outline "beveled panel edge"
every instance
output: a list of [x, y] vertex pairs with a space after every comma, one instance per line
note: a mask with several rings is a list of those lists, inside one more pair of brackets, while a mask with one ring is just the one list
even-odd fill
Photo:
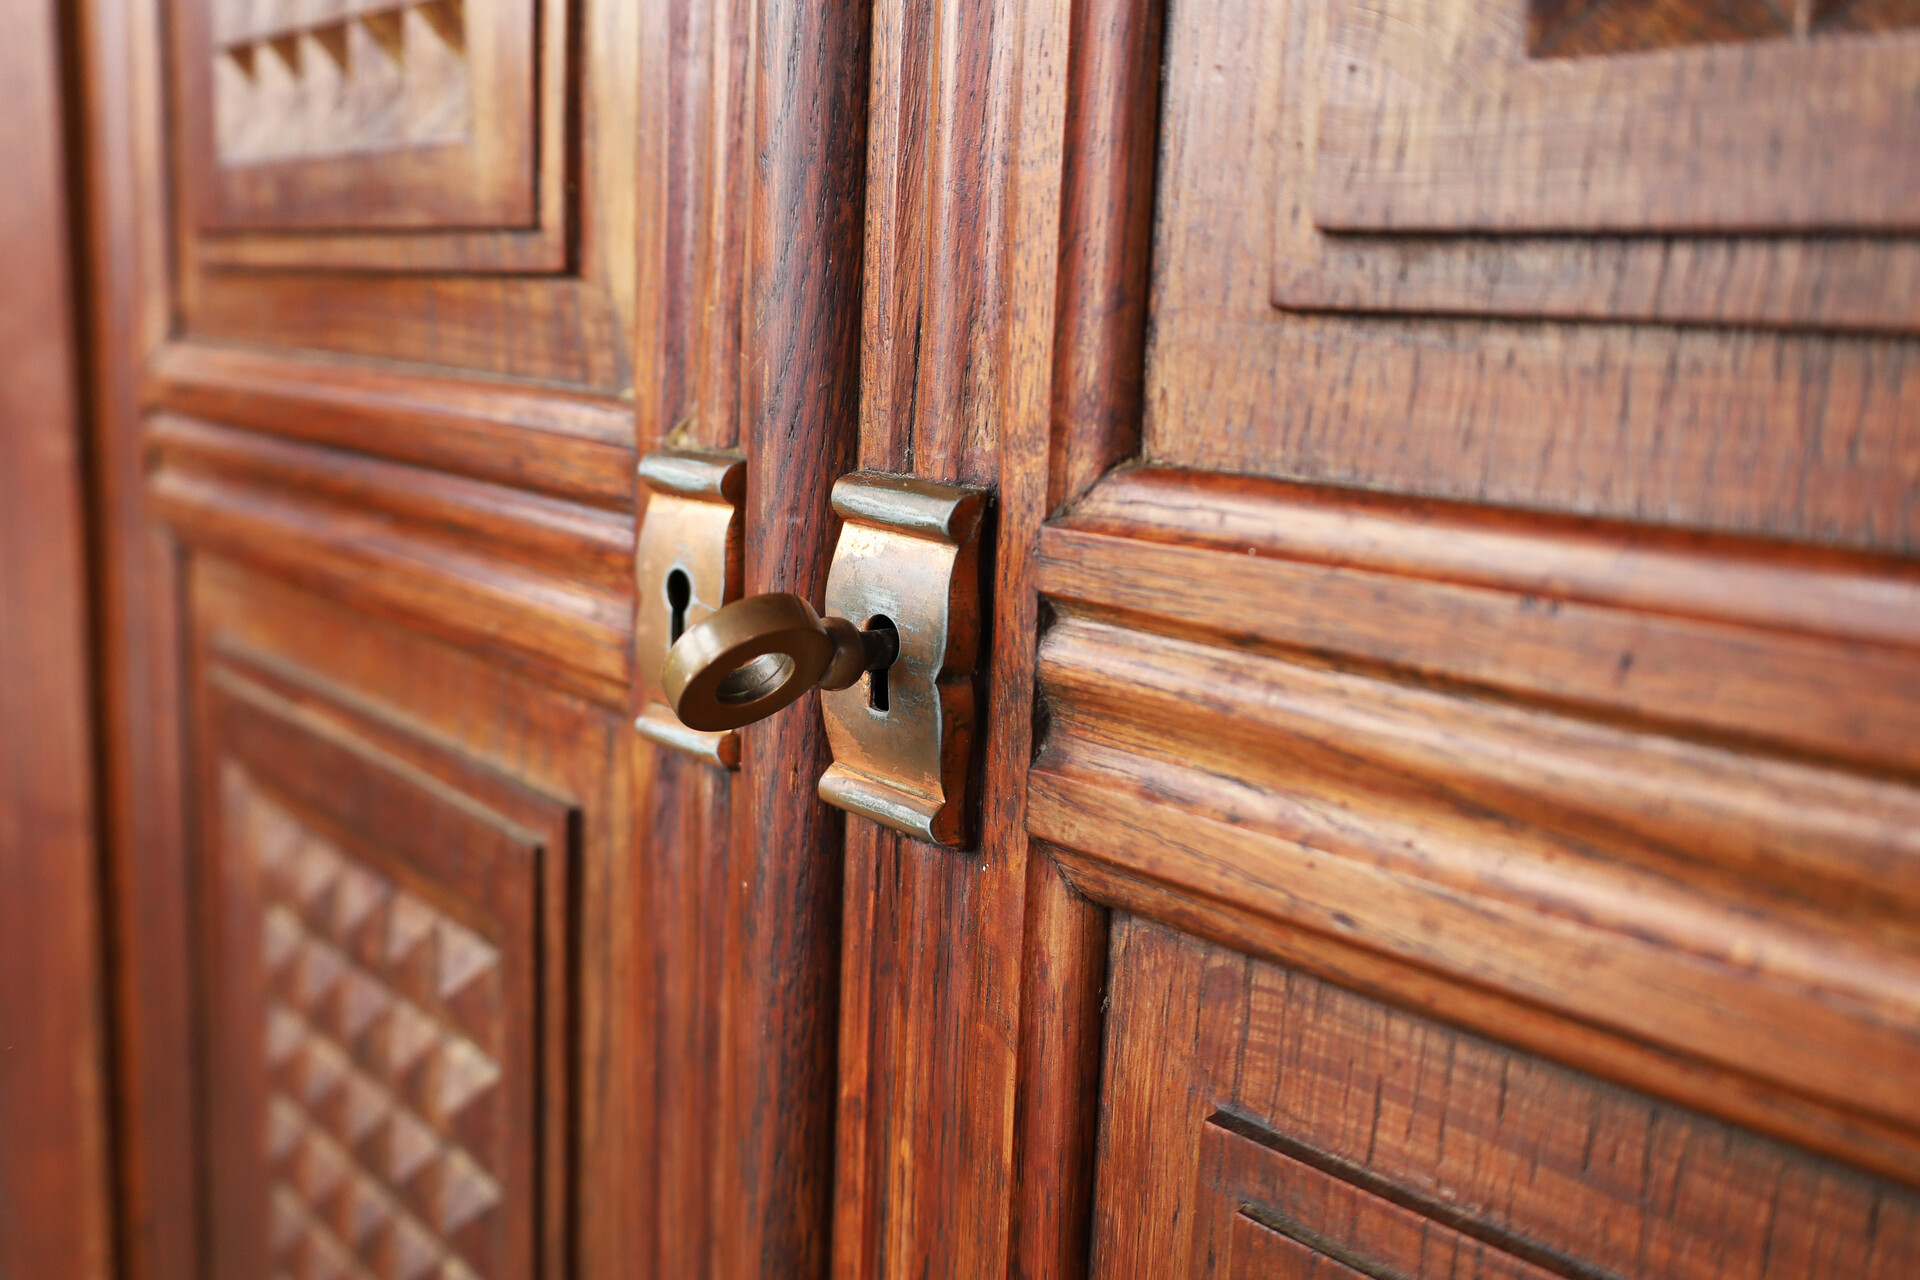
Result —
[[[1488, 511], [1234, 476], [1143, 469], [1109, 478], [1067, 519], [1043, 530], [1040, 552], [1041, 591], [1064, 607], [1128, 617], [1133, 625], [1255, 648], [1382, 665], [1427, 680], [1459, 682], [1602, 716], [1625, 716], [1678, 731], [1841, 760], [1869, 769], [1920, 772], [1920, 684], [1910, 678], [1920, 646], [1920, 579], [1912, 565], [1887, 557], [1783, 547], [1743, 539], [1676, 534], [1599, 521]], [[1240, 588], [1221, 592], [1223, 574]]]
[[[1604, 1075], [1920, 1185], [1920, 1111], [1885, 1085], [1917, 1069], [1910, 1030], [1920, 977], [1908, 863], [1917, 796], [1898, 733], [1848, 743], [1750, 705], [1714, 710], [1712, 688], [1757, 663], [1756, 692], [1808, 697], [1790, 678], [1820, 671], [1864, 721], [1899, 717], [1915, 665], [1913, 568], [1897, 560], [1269, 482], [1143, 467], [1111, 476], [1041, 539], [1039, 584], [1058, 612], [1039, 652], [1047, 728], [1028, 791], [1029, 828], [1089, 898], [1314, 970]], [[1526, 675], [1566, 667], [1597, 634], [1672, 645], [1677, 675], [1707, 687], [1690, 709], [1645, 704], [1627, 718]], [[1464, 667], [1444, 615], [1492, 602], [1461, 634], [1483, 633], [1486, 665]], [[1596, 958], [1640, 969], [1581, 997], [1575, 978]], [[1424, 954], [1417, 938], [1453, 909], [1461, 913]], [[1298, 831], [1246, 808], [1269, 795]], [[1351, 876], [1373, 887], [1340, 896], [1321, 883]], [[1482, 878], [1447, 850], [1491, 859]]]
[[614, 707], [626, 707], [630, 685], [633, 605], [629, 590], [502, 557], [497, 546], [449, 536], [444, 528], [369, 514], [361, 504], [283, 484], [164, 461], [147, 483], [154, 510], [188, 548], [244, 563], [471, 649], [521, 665], [546, 682]]
[[1270, 300], [1277, 309], [1305, 314], [1372, 313], [1408, 317], [1495, 317], [1688, 326], [1834, 330], [1867, 333], [1912, 333], [1920, 329], [1920, 242], [1908, 237], [1833, 234], [1793, 236], [1688, 235], [1552, 236], [1516, 231], [1489, 234], [1328, 232], [1315, 225], [1310, 211], [1323, 89], [1318, 79], [1328, 19], [1325, 5], [1289, 6], [1279, 74], [1264, 76], [1259, 90], [1279, 103]]
[[508, 485], [579, 498], [605, 507], [632, 508], [634, 487], [633, 413], [625, 400], [549, 390], [529, 384], [453, 376], [343, 357], [319, 356], [180, 339], [159, 349], [143, 380], [143, 400], [148, 410], [167, 410], [274, 434], [327, 444]]

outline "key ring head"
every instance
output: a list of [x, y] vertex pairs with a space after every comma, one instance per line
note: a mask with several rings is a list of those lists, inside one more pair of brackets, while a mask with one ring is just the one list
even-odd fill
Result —
[[687, 727], [702, 731], [725, 731], [758, 721], [786, 707], [815, 685], [833, 660], [834, 645], [823, 623], [807, 601], [789, 593], [750, 596], [727, 605], [686, 631], [670, 649], [662, 673], [662, 687], [675, 714]]

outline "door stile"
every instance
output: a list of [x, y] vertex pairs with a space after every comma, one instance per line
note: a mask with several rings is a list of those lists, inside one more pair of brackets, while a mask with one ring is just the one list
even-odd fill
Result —
[[[751, 215], [740, 422], [748, 469], [744, 552], [746, 593], [789, 591], [820, 602], [835, 533], [829, 500], [831, 485], [854, 465], [858, 400], [860, 236], [866, 141], [868, 6], [861, 0], [824, 4], [771, 0], [760, 7], [754, 55]], [[723, 910], [714, 1221], [726, 1224], [717, 1241], [715, 1276], [821, 1275], [828, 1263], [843, 822], [815, 793], [829, 756], [816, 704], [807, 700], [744, 732]]]
[[[1157, 21], [1149, 5], [1000, 4], [964, 20], [931, 4], [877, 5], [868, 203], [861, 466], [996, 487], [997, 531], [983, 629], [991, 640], [980, 741], [983, 798], [978, 846], [972, 853], [932, 848], [856, 818], [848, 819], [835, 1275], [1067, 1276], [1085, 1271], [1107, 913], [1073, 892], [1050, 857], [1028, 847], [1024, 812], [1039, 605], [1032, 572], [1040, 525], [1051, 507], [1136, 447], [1140, 376], [1116, 376], [1142, 349]], [[1073, 84], [1093, 75], [1113, 80], [1072, 110]]]
[[[640, 455], [670, 447], [730, 452], [739, 448], [744, 273], [746, 269], [753, 34], [752, 5], [742, 0], [659, 1], [646, 7], [642, 83], [661, 127], [644, 131], [639, 239], [641, 257], [636, 359], [636, 436]], [[629, 1211], [645, 1217], [653, 1275], [713, 1275], [718, 1265], [714, 1224], [732, 1213], [717, 1153], [723, 955], [736, 795], [735, 774], [635, 735], [635, 779], [641, 795], [637, 855], [642, 863], [653, 1001], [649, 1044], [636, 1048], [632, 1080], [651, 1097], [653, 1197], [627, 1197]], [[636, 672], [636, 697], [656, 675]], [[638, 582], [637, 591], [659, 591], [661, 583]], [[641, 483], [635, 496], [644, 505], [649, 489]]]
[[198, 1124], [191, 1017], [190, 930], [186, 896], [187, 820], [184, 797], [179, 546], [150, 516], [142, 416], [142, 374], [171, 324], [160, 23], [154, 7], [129, 0], [86, 0], [76, 22], [77, 83], [84, 100], [76, 186], [83, 191], [85, 380], [91, 440], [102, 778], [101, 801], [108, 959], [117, 1263], [125, 1280], [151, 1280], [200, 1274], [197, 1204]]

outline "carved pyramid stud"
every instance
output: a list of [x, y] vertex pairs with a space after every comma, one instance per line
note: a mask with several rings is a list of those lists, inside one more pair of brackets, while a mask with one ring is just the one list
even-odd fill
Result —
[[270, 1162], [277, 1165], [289, 1158], [295, 1150], [307, 1123], [304, 1116], [295, 1104], [283, 1097], [276, 1095], [270, 1099], [268, 1110], [267, 1137], [267, 1154]]
[[357, 1253], [364, 1253], [377, 1230], [391, 1220], [392, 1214], [389, 1198], [371, 1181], [363, 1177], [351, 1177], [338, 1200], [333, 1225], [340, 1238]]
[[450, 1151], [441, 1166], [435, 1209], [435, 1225], [443, 1235], [451, 1236], [498, 1203], [500, 1196], [499, 1186], [462, 1152]]
[[440, 1149], [440, 1139], [430, 1128], [403, 1110], [396, 1109], [387, 1123], [384, 1139], [384, 1175], [391, 1186], [404, 1187], [435, 1159]]
[[349, 866], [343, 870], [334, 894], [332, 919], [329, 923], [331, 936], [343, 945], [349, 942], [383, 902], [391, 891], [391, 887], [384, 879], [361, 867]]
[[395, 1000], [374, 1035], [377, 1043], [376, 1060], [381, 1075], [389, 1084], [397, 1087], [439, 1040], [441, 1033], [436, 1023], [417, 1007], [404, 1000]]
[[437, 949], [437, 995], [444, 1001], [451, 1000], [477, 979], [495, 969], [499, 960], [499, 952], [477, 934], [450, 920], [442, 920], [438, 926]]
[[499, 1065], [466, 1040], [449, 1037], [440, 1047], [433, 1072], [429, 1096], [428, 1115], [444, 1131], [450, 1130], [462, 1112], [489, 1090], [500, 1079]]
[[308, 1032], [302, 1019], [285, 1007], [276, 1003], [269, 1007], [267, 1020], [266, 1053], [269, 1066], [277, 1068], [291, 1063], [295, 1053], [306, 1039]]
[[298, 1011], [310, 1017], [327, 998], [346, 972], [348, 963], [336, 948], [310, 935], [302, 943], [295, 962], [294, 981], [290, 995]]
[[360, 1038], [373, 1023], [392, 1008], [395, 999], [378, 981], [357, 970], [348, 970], [334, 988], [329, 1025], [342, 1041], [351, 1044]]
[[376, 1266], [376, 1273], [384, 1280], [417, 1280], [430, 1274], [445, 1257], [446, 1250], [425, 1228], [405, 1215], [396, 1218], [388, 1232]]

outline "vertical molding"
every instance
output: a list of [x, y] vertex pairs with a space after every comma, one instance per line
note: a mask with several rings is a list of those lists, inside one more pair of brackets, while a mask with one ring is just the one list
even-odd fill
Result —
[[148, 0], [87, 0], [77, 7], [77, 81], [82, 121], [79, 182], [84, 210], [88, 409], [91, 422], [95, 576], [107, 918], [114, 1041], [115, 1181], [120, 1273], [127, 1280], [164, 1280], [201, 1274], [198, 1209], [199, 1168], [186, 860], [178, 547], [153, 521], [145, 493], [140, 378], [173, 323], [163, 132], [167, 115], [162, 84], [160, 7]]
[[[742, 438], [749, 465], [745, 559], [747, 592], [792, 591], [819, 603], [832, 548], [831, 484], [854, 463], [856, 446], [869, 14], [866, 0], [762, 0], [755, 58], [751, 245]], [[728, 877], [716, 1159], [717, 1276], [821, 1277], [827, 1269], [831, 1207], [843, 823], [814, 793], [829, 756], [816, 701], [809, 698], [745, 732]]]
[[106, 1280], [113, 1270], [94, 747], [90, 711], [86, 538], [70, 199], [62, 77], [62, 7], [51, 0], [0, 0], [1, 157], [9, 176], [0, 203], [0, 524], [0, 1277]]
[[836, 1278], [1070, 1276], [1085, 1250], [1088, 1184], [1082, 1149], [1092, 1132], [1077, 1110], [1098, 1060], [1097, 986], [1104, 969], [1104, 913], [1074, 896], [1048, 864], [1034, 868], [1024, 824], [1038, 604], [1032, 575], [1039, 527], [1047, 512], [1061, 216], [1060, 194], [1071, 0], [1009, 0], [971, 9], [917, 0], [883, 0], [877, 5], [861, 463], [931, 479], [997, 485], [997, 543], [983, 632], [991, 647], [984, 696], [982, 840], [973, 855], [938, 849], [850, 819], [835, 1262]]
[[1074, 0], [1066, 119], [1053, 414], [1048, 499], [1049, 514], [1080, 496], [1110, 467], [1138, 452], [1143, 408], [1144, 364], [1159, 97], [1162, 0]]

